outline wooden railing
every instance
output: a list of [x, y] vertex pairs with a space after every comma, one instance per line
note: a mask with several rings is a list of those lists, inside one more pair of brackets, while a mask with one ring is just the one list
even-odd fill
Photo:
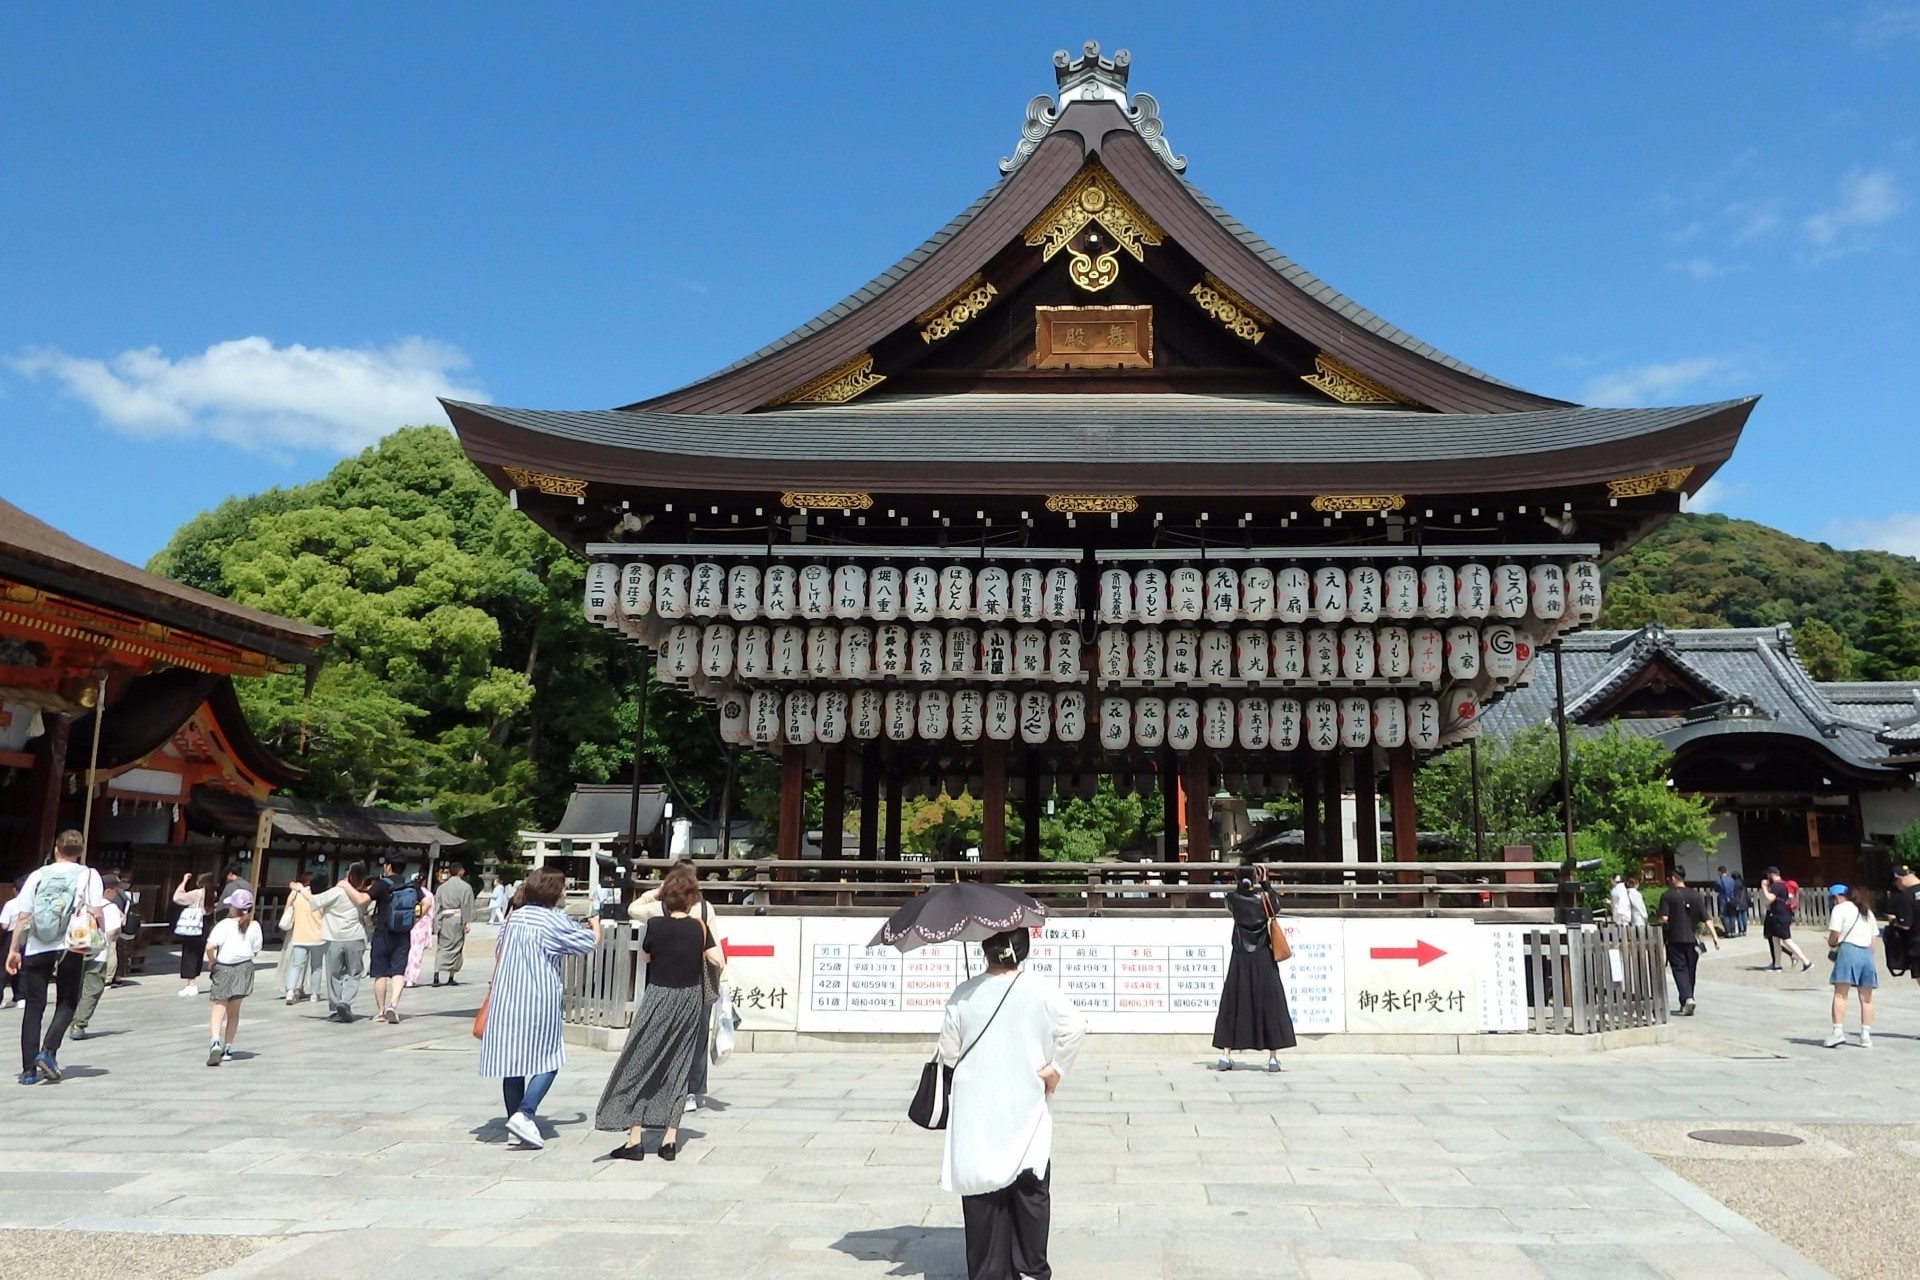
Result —
[[1664, 1024], [1668, 1020], [1667, 973], [1664, 939], [1659, 928], [1606, 926], [1551, 927], [1528, 931], [1524, 936], [1532, 1034], [1588, 1034]]
[[601, 944], [589, 954], [566, 957], [562, 963], [564, 1021], [581, 1025], [623, 1028], [629, 1025], [639, 987], [640, 960], [639, 930], [631, 924], [611, 923], [602, 926]]

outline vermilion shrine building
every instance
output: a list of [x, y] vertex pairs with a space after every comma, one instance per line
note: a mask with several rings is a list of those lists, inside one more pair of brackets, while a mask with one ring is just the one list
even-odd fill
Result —
[[[446, 404], [467, 454], [529, 515], [591, 561], [587, 614], [656, 653], [661, 676], [716, 706], [724, 736], [782, 761], [781, 855], [799, 856], [805, 778], [825, 778], [827, 831], [839, 831], [851, 793], [864, 857], [898, 856], [901, 798], [965, 785], [986, 802], [983, 857], [1036, 856], [1042, 798], [1111, 776], [1122, 789], [1163, 785], [1170, 857], [1184, 818], [1188, 857], [1210, 857], [1207, 801], [1216, 788], [1302, 795], [1309, 855], [1326, 852], [1341, 793], [1357, 793], [1362, 824], [1389, 795], [1395, 858], [1413, 858], [1412, 774], [1420, 757], [1478, 732], [1479, 710], [1530, 678], [1535, 652], [1598, 617], [1601, 564], [1674, 512], [1730, 456], [1755, 400], [1638, 410], [1583, 407], [1500, 382], [1396, 328], [1310, 275], [1212, 202], [1188, 179], [1150, 96], [1128, 89], [1129, 58], [1055, 55], [1057, 94], [1035, 97], [998, 181], [932, 238], [833, 308], [725, 369], [683, 388], [613, 410], [555, 411]], [[1021, 806], [1027, 848], [1007, 849], [1003, 801]]]

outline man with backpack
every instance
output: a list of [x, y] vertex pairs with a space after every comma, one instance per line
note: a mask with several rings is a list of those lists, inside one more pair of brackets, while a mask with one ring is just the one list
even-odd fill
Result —
[[422, 904], [420, 887], [404, 876], [404, 863], [390, 857], [382, 862], [383, 875], [368, 888], [372, 898], [371, 951], [369, 970], [373, 980], [377, 1020], [398, 1025], [400, 1018], [397, 1007], [405, 988], [405, 973], [408, 965], [412, 931]]
[[[56, 1057], [80, 999], [86, 954], [104, 943], [103, 927], [105, 898], [101, 876], [81, 863], [86, 843], [78, 830], [65, 830], [56, 837], [53, 860], [27, 876], [21, 895], [28, 905], [14, 924], [5, 965], [7, 973], [20, 975], [24, 1010], [21, 1032], [22, 1069], [18, 1084], [57, 1083], [63, 1078]], [[55, 991], [55, 1010], [43, 1040], [41, 1035], [49, 985]]]

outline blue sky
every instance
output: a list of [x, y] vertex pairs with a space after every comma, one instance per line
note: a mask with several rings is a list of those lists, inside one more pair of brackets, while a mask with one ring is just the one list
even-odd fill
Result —
[[0, 24], [0, 495], [112, 552], [141, 562], [182, 522], [227, 495], [306, 480], [401, 423], [435, 420], [437, 392], [538, 407], [605, 407], [666, 390], [736, 358], [837, 300], [918, 242], [996, 179], [1029, 97], [1052, 88], [1050, 53], [1091, 39], [1133, 51], [1133, 88], [1154, 94], [1190, 178], [1282, 250], [1374, 311], [1464, 360], [1532, 389], [1598, 404], [1686, 403], [1757, 391], [1766, 397], [1706, 505], [1827, 541], [1920, 553], [1920, 449], [1911, 374], [1920, 337], [1920, 3], [1431, 4], [1111, 4], [1069, 17], [1033, 4], [646, 5], [4, 6]]

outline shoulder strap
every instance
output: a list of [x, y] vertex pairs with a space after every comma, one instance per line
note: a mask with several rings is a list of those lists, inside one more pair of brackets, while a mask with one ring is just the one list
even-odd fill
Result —
[[978, 1044], [990, 1028], [1021, 975], [1017, 972], [1001, 997], [987, 1023], [976, 1036], [974, 1040], [964, 1048], [954, 1065], [956, 1069]]

